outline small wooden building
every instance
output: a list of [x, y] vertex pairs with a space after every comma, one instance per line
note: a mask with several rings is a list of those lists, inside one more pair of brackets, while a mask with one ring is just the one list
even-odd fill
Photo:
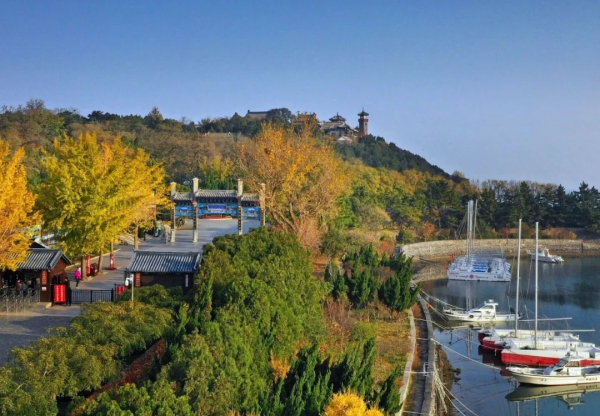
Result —
[[164, 252], [136, 251], [125, 271], [125, 278], [132, 277], [136, 287], [151, 286], [149, 285], [160, 284], [167, 288], [172, 287], [182, 287], [184, 291], [188, 291], [193, 285], [195, 275], [199, 269], [201, 258], [201, 253], [197, 252]]
[[40, 302], [51, 302], [52, 298], [51, 287], [53, 280], [62, 279], [66, 273], [65, 272], [66, 267], [73, 264], [71, 260], [59, 249], [53, 249], [38, 245], [34, 245], [28, 251], [25, 260], [19, 264], [17, 270], [13, 272], [9, 271], [3, 272], [2, 279], [7, 286], [15, 286], [19, 279], [23, 285], [30, 287], [40, 288]]

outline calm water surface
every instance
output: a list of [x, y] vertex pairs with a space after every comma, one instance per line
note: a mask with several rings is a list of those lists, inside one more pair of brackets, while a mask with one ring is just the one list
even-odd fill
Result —
[[[501, 375], [498, 371], [479, 364], [500, 365], [500, 360], [495, 358], [493, 354], [483, 353], [479, 347], [476, 330], [466, 328], [449, 330], [436, 329], [435, 338], [447, 347], [446, 352], [453, 366], [462, 370], [452, 390], [457, 399], [478, 415], [486, 416], [513, 415], [600, 415], [600, 386], [589, 386], [586, 390], [546, 388], [517, 388], [517, 383]], [[571, 320], [539, 322], [538, 329], [599, 329], [594, 332], [583, 332], [579, 334], [582, 341], [593, 342], [600, 347], [600, 257], [599, 258], [568, 259], [562, 264], [539, 264], [539, 296], [538, 304], [539, 316], [548, 318], [571, 317]], [[511, 282], [502, 283], [449, 281], [445, 279], [422, 283], [424, 291], [446, 302], [462, 307], [473, 307], [490, 298], [500, 303], [500, 311], [508, 311], [509, 307], [515, 307], [516, 282], [516, 268], [513, 263], [513, 278]], [[527, 257], [521, 264], [520, 294], [522, 301], [519, 308], [533, 320], [534, 300], [534, 266]], [[470, 413], [455, 401], [456, 405], [466, 414]], [[523, 328], [534, 324], [522, 322], [519, 326]], [[470, 357], [474, 362], [453, 352]], [[445, 322], [439, 321], [442, 325], [447, 326]]]

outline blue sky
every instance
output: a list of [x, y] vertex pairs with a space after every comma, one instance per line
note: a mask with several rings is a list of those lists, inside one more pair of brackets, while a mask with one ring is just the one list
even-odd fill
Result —
[[260, 1], [185, 2], [121, 1], [53, 1], [5, 0], [0, 3], [0, 104], [19, 105], [31, 98], [42, 98], [50, 108], [75, 107], [85, 116], [94, 109], [123, 114], [146, 114], [156, 105], [166, 117], [187, 116], [193, 120], [282, 107], [295, 111], [315, 111], [321, 119], [341, 113], [354, 125], [362, 106], [370, 113], [370, 132], [420, 155], [449, 172], [460, 170], [470, 178], [528, 179], [545, 182], [561, 182], [572, 190], [583, 180], [600, 187], [600, 171], [596, 163], [600, 149], [600, 1], [590, 1], [375, 1], [266, 2]]

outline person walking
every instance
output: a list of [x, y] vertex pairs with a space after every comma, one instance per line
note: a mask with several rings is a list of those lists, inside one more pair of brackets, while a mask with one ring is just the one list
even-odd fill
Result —
[[77, 288], [82, 278], [81, 267], [77, 267], [79, 268], [75, 271], [74, 275], [76, 282], [76, 286]]

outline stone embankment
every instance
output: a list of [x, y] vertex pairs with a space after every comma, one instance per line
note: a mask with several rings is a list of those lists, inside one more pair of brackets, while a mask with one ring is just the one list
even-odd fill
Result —
[[[436, 241], [408, 244], [397, 247], [397, 254], [402, 253], [409, 257], [413, 257], [413, 261], [418, 261], [422, 258], [431, 259], [440, 258], [464, 254], [466, 249], [464, 240], [443, 240]], [[559, 254], [565, 256], [579, 256], [596, 255], [600, 254], [600, 240], [569, 240], [545, 239], [539, 241], [539, 248], [548, 248], [552, 254]], [[507, 254], [516, 253], [517, 249], [517, 239], [485, 239], [475, 241], [475, 250], [500, 250]], [[535, 244], [535, 240], [531, 239], [524, 239], [521, 241], [522, 255], [528, 251], [534, 251]]]

